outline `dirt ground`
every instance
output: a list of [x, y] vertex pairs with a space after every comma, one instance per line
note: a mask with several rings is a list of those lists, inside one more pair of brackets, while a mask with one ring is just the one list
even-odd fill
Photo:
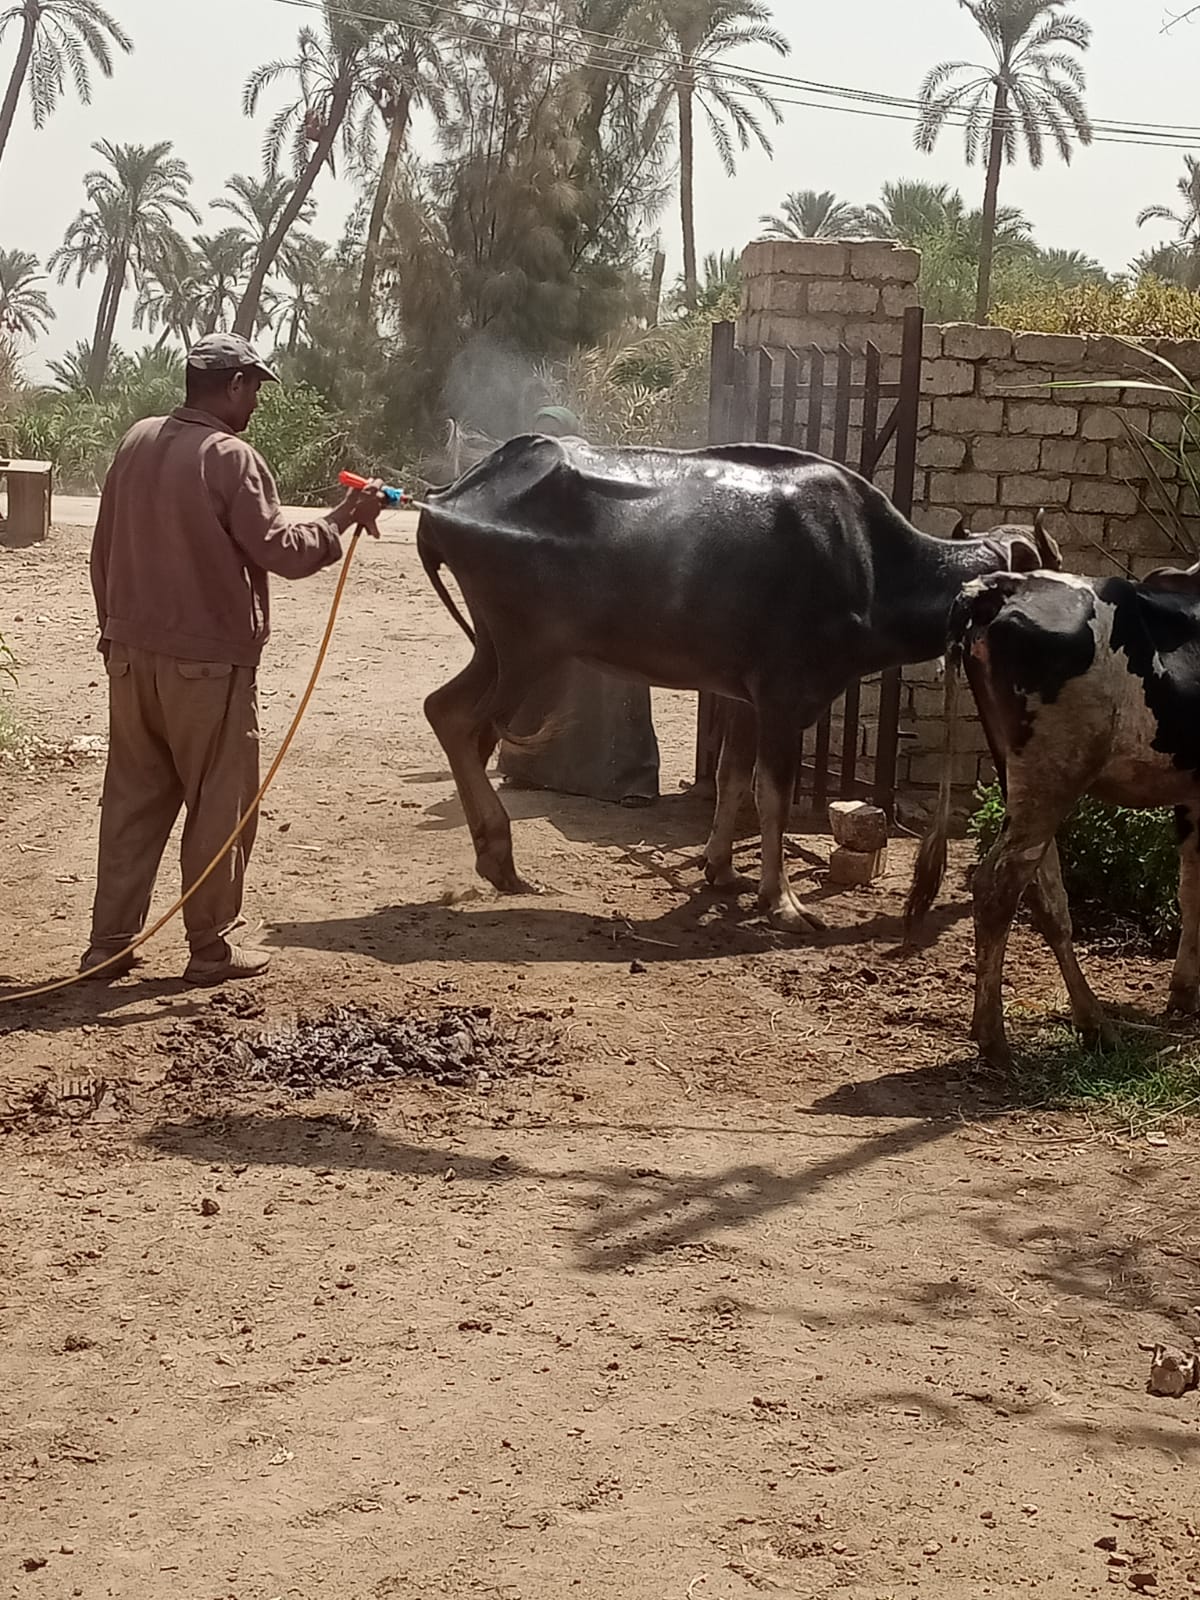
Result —
[[[1002, 1111], [965, 1044], [971, 953], [961, 873], [954, 873], [934, 948], [895, 959], [905, 846], [881, 887], [828, 894], [819, 882], [827, 841], [798, 839], [798, 862], [832, 926], [820, 945], [796, 945], [699, 886], [706, 807], [686, 794], [691, 703], [659, 696], [666, 800], [640, 813], [528, 793], [512, 795], [519, 864], [548, 887], [544, 896], [504, 902], [475, 887], [462, 817], [420, 701], [464, 659], [464, 641], [426, 588], [404, 523], [361, 554], [324, 682], [267, 807], [252, 873], [252, 903], [279, 951], [272, 973], [241, 1000], [184, 990], [179, 935], [164, 933], [137, 979], [0, 1010], [0, 1596], [138, 1600], [349, 1600], [488, 1595], [514, 1600], [743, 1600], [753, 1597], [1064, 1597], [1133, 1589], [1164, 1597], [1200, 1594], [1200, 1397], [1151, 1399], [1140, 1342], [1200, 1333], [1194, 1144], [1175, 1126], [1161, 1143], [1057, 1115]], [[105, 713], [86, 579], [86, 527], [66, 527], [45, 547], [0, 553], [0, 627], [21, 657], [20, 714], [52, 746], [27, 765], [0, 766], [0, 982], [12, 987], [71, 970], [85, 941]], [[507, 1026], [553, 1030], [558, 1065], [459, 1088], [417, 1081], [313, 1095], [167, 1081], [179, 1044], [208, 1020], [261, 1029], [337, 1001], [409, 1011], [487, 1002]], [[325, 577], [277, 593], [276, 633], [262, 677], [266, 746], [271, 751], [303, 686], [332, 589]], [[1162, 965], [1091, 959], [1106, 994], [1156, 1013], [1166, 985]], [[1010, 998], [1053, 1007], [1059, 990], [1045, 956], [1019, 933]]]

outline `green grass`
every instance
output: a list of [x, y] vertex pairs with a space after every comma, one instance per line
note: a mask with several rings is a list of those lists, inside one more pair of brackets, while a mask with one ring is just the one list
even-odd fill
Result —
[[23, 744], [22, 730], [9, 709], [0, 700], [0, 754], [15, 751]]
[[1200, 1112], [1200, 1039], [1150, 1027], [1128, 1028], [1117, 1022], [1118, 1038], [1107, 1050], [1090, 1047], [1067, 1024], [1043, 1023], [1015, 1029], [1016, 1087], [1023, 1103], [1077, 1110], [1087, 1108], [1112, 1112], [1136, 1126], [1184, 1111]]

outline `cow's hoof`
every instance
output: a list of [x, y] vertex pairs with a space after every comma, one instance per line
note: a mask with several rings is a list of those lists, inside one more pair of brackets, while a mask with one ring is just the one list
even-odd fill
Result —
[[498, 863], [480, 858], [476, 865], [478, 875], [500, 893], [508, 895], [535, 894], [542, 892], [537, 885], [524, 879], [518, 874], [512, 861]]
[[1195, 1016], [1200, 1010], [1200, 990], [1193, 988], [1171, 988], [1166, 1009], [1169, 1015]]

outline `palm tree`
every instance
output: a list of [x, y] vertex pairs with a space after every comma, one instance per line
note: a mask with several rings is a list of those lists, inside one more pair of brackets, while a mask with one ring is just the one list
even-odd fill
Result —
[[187, 350], [192, 344], [201, 321], [200, 303], [202, 292], [195, 255], [189, 251], [185, 259], [177, 257], [159, 262], [141, 286], [133, 317], [133, 328], [153, 332], [161, 330], [155, 348], [163, 348], [170, 338]]
[[171, 154], [172, 145], [165, 141], [152, 146], [118, 145], [102, 139], [92, 147], [109, 165], [87, 174], [84, 181], [90, 205], [79, 213], [48, 265], [62, 284], [73, 271], [77, 285], [92, 271], [103, 270], [105, 277], [91, 349], [92, 365], [88, 386], [96, 393], [103, 387], [120, 303], [130, 277], [139, 288], [173, 258], [183, 259], [187, 252], [174, 223], [181, 216], [200, 221], [186, 194], [192, 178], [185, 163]]
[[373, 143], [371, 120], [377, 112], [387, 130], [387, 143], [374, 185], [374, 194], [366, 233], [356, 312], [362, 325], [369, 323], [387, 210], [395, 194], [399, 166], [414, 110], [428, 105], [440, 123], [446, 116], [446, 98], [439, 42], [424, 5], [410, 18], [406, 17], [385, 30], [371, 51], [369, 67], [374, 69], [374, 82], [368, 82], [367, 94], [371, 103], [363, 115], [357, 142], [360, 154], [369, 165]]
[[647, 145], [654, 142], [673, 99], [678, 113], [680, 169], [679, 182], [684, 274], [688, 307], [695, 307], [698, 291], [694, 206], [695, 108], [701, 106], [725, 171], [732, 176], [736, 168], [733, 132], [741, 149], [748, 149], [753, 138], [767, 154], [773, 149], [755, 106], [781, 121], [781, 112], [768, 91], [756, 79], [734, 83], [724, 62], [731, 53], [750, 46], [766, 46], [782, 57], [791, 51], [788, 42], [771, 21], [771, 12], [763, 0], [652, 0], [665, 42], [666, 65], [660, 103], [648, 122]]
[[3, 157], [23, 87], [28, 80], [34, 126], [42, 129], [63, 95], [68, 69], [82, 103], [91, 103], [90, 59], [105, 77], [111, 77], [113, 69], [112, 45], [128, 54], [133, 43], [113, 17], [94, 0], [13, 0], [8, 9], [0, 13], [0, 41], [11, 25], [20, 22], [21, 31], [15, 60], [0, 111], [0, 161]]
[[294, 354], [305, 332], [327, 264], [327, 245], [309, 236], [301, 236], [286, 246], [280, 260], [284, 285], [276, 291], [273, 308], [277, 338], [281, 338], [286, 329], [285, 348], [289, 354]]
[[200, 331], [204, 334], [223, 331], [236, 312], [252, 246], [239, 228], [227, 228], [214, 235], [198, 235], [193, 244], [192, 267], [198, 292], [196, 303]]
[[1047, 133], [1065, 163], [1071, 160], [1074, 142], [1091, 144], [1092, 131], [1082, 93], [1086, 82], [1082, 65], [1069, 50], [1086, 51], [1091, 40], [1091, 27], [1083, 18], [1061, 11], [1066, 0], [958, 0], [976, 22], [992, 52], [993, 62], [982, 66], [960, 61], [942, 61], [929, 72], [920, 89], [921, 111], [914, 135], [917, 148], [929, 154], [948, 123], [964, 124], [966, 159], [971, 164], [986, 150], [986, 172], [975, 320], [984, 324], [990, 307], [992, 262], [998, 191], [1002, 164], [1014, 161], [1022, 143], [1034, 168], [1041, 166]]
[[1193, 254], [1174, 244], [1166, 244], [1141, 253], [1130, 263], [1130, 271], [1136, 279], [1151, 277], [1183, 287], [1193, 287], [1192, 281], [1196, 259]]
[[[1182, 267], [1183, 275], [1178, 280], [1192, 290], [1200, 288], [1200, 158], [1184, 155], [1185, 175], [1177, 180], [1176, 187], [1184, 203], [1178, 213], [1163, 205], [1152, 205], [1138, 214], [1137, 222], [1140, 227], [1150, 220], [1161, 220], [1173, 224], [1176, 236], [1169, 247], [1176, 253], [1171, 265], [1176, 275]], [[1163, 256], [1159, 264], [1166, 264], [1167, 258]]]
[[346, 157], [353, 158], [357, 116], [373, 81], [369, 47], [394, 12], [396, 0], [378, 0], [371, 16], [343, 9], [335, 0], [326, 0], [323, 35], [308, 26], [300, 30], [296, 58], [269, 62], [254, 71], [246, 84], [243, 97], [244, 113], [254, 116], [265, 90], [283, 79], [294, 78], [298, 93], [270, 121], [264, 141], [264, 163], [269, 177], [277, 175], [284, 146], [290, 142], [297, 177], [292, 193], [257, 256], [238, 309], [234, 331], [250, 337], [256, 326], [263, 289], [292, 227], [300, 219], [320, 172], [327, 166], [334, 171], [334, 150], [340, 138]]
[[[47, 361], [47, 368], [58, 387], [65, 392], [84, 394], [91, 392], [89, 374], [93, 364], [92, 345], [86, 341], [80, 341], [60, 359]], [[109, 348], [109, 371], [113, 381], [123, 383], [132, 365], [130, 359], [122, 349], [114, 343]]]
[[767, 238], [781, 240], [829, 239], [861, 236], [863, 229], [863, 214], [858, 208], [839, 200], [832, 191], [801, 190], [790, 193], [783, 202], [779, 215], [764, 214], [760, 219]]
[[1031, 258], [1031, 265], [1038, 278], [1060, 288], [1073, 288], [1088, 285], [1103, 285], [1110, 281], [1108, 274], [1098, 261], [1075, 249], [1049, 248], [1036, 248]]
[[46, 280], [37, 258], [25, 251], [0, 249], [0, 336], [23, 336], [30, 339], [48, 331], [49, 324], [56, 315], [42, 286]]
[[917, 247], [925, 236], [937, 233], [961, 218], [965, 212], [965, 205], [961, 195], [946, 184], [932, 184], [916, 180], [900, 180], [883, 184], [880, 202], [867, 205], [862, 212], [864, 230], [877, 238], [890, 239], [911, 247]]

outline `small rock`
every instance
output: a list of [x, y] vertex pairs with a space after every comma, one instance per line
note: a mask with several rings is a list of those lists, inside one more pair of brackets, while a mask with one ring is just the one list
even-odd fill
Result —
[[210, 1197], [205, 1197], [200, 1201], [199, 1210], [201, 1215], [207, 1217], [212, 1217], [218, 1215], [221, 1209], [219, 1203], [214, 1199]]
[[828, 812], [831, 832], [836, 845], [855, 853], [874, 854], [886, 849], [888, 834], [886, 813], [879, 808], [862, 801], [836, 801], [829, 805]]
[[1156, 1587], [1158, 1582], [1156, 1573], [1146, 1571], [1130, 1573], [1129, 1582], [1132, 1589], [1141, 1592]]
[[924, 1545], [922, 1553], [926, 1556], [932, 1557], [940, 1553], [943, 1547], [938, 1541], [930, 1541]]
[[24, 1558], [22, 1564], [23, 1570], [31, 1573], [45, 1568], [48, 1564], [48, 1559], [44, 1557], [39, 1557], [31, 1556]]
[[65, 1336], [63, 1347], [65, 1353], [77, 1353], [95, 1348], [95, 1341], [84, 1333], [74, 1332]]
[[828, 879], [830, 883], [848, 886], [864, 886], [882, 876], [887, 867], [887, 849], [864, 853], [837, 846], [831, 853]]
[[1195, 1353], [1188, 1353], [1174, 1347], [1157, 1344], [1153, 1347], [1150, 1374], [1146, 1391], [1154, 1395], [1176, 1398], [1200, 1386], [1200, 1363]]
[[1117, 1550], [1117, 1538], [1112, 1535], [1105, 1535], [1095, 1541], [1095, 1548], [1102, 1551], [1111, 1552]]
[[648, 969], [641, 961], [634, 959], [630, 964], [629, 971], [631, 975], [645, 975]]

